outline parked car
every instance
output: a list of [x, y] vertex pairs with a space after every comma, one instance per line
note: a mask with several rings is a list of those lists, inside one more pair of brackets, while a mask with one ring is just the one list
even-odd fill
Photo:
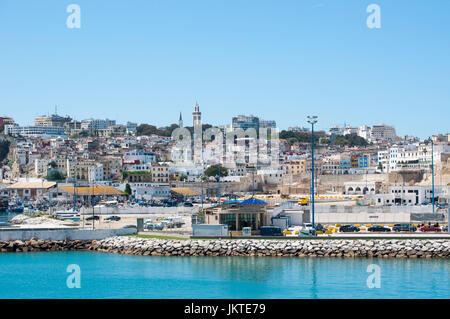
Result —
[[94, 216], [90, 216], [86, 218], [84, 219], [88, 221], [95, 220], [99, 220], [100, 218], [100, 217], [96, 215]]
[[360, 230], [361, 229], [353, 225], [344, 225], [339, 228], [340, 233], [341, 232], [359, 232]]
[[431, 225], [426, 225], [420, 228], [421, 233], [422, 232], [441, 232], [441, 228], [437, 226]]
[[184, 205], [184, 207], [193, 207], [194, 205], [193, 204], [189, 202], [185, 202]]
[[273, 226], [262, 226], [260, 229], [260, 235], [263, 236], [283, 236], [283, 230], [281, 227]]
[[315, 230], [318, 231], [326, 232], [327, 230], [327, 228], [323, 226], [323, 225], [319, 223], [319, 225], [318, 223], [315, 227]]
[[398, 232], [404, 231], [411, 232], [415, 232], [417, 231], [417, 227], [413, 226], [409, 224], [395, 224], [392, 229], [393, 231]]
[[110, 217], [106, 217], [105, 220], [108, 221], [119, 221], [122, 219], [118, 216], [108, 216]]
[[150, 230], [163, 230], [165, 226], [165, 224], [163, 223], [155, 223], [149, 222], [144, 224], [144, 228]]
[[382, 226], [378, 225], [374, 225], [370, 227], [367, 230], [370, 232], [389, 232], [391, 231], [390, 228], [389, 228]]

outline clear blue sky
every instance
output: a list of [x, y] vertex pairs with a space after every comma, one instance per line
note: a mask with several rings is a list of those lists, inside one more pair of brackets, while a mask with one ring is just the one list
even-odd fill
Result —
[[[416, 135], [423, 138], [432, 134], [449, 132], [450, 102], [450, 0], [391, 0], [387, 1], [341, 0], [160, 0], [156, 1], [46, 0], [34, 1], [0, 0], [0, 114], [12, 116], [22, 125], [31, 124], [35, 116], [53, 112], [56, 103], [60, 114], [68, 114], [77, 119], [108, 117], [124, 124], [127, 120], [161, 126], [177, 122], [181, 110], [186, 125], [191, 125], [193, 106], [197, 100], [203, 114], [203, 122], [216, 125], [230, 123], [234, 114], [254, 114], [266, 119], [275, 119], [280, 128], [296, 125], [305, 126], [307, 114], [319, 115], [318, 130], [345, 123], [354, 125], [387, 123], [396, 126], [398, 135]], [[366, 25], [366, 6], [376, 2], [381, 8], [381, 29], [369, 29]], [[71, 2], [81, 6], [81, 29], [68, 29], [66, 8]]]

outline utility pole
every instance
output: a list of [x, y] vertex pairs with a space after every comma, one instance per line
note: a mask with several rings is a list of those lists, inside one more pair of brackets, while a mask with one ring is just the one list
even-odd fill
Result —
[[204, 176], [203, 175], [199, 176], [201, 177], [201, 192], [202, 190], [201, 197], [201, 206], [203, 211], [204, 200], [204, 196], [203, 183]]
[[253, 167], [252, 170], [252, 198], [254, 197], [255, 189], [254, 182], [255, 178], [254, 180], [255, 167]]
[[433, 213], [435, 213], [435, 193], [434, 176], [434, 146], [433, 137], [431, 137], [431, 141], [432, 151], [431, 149], [432, 157], [432, 201]]
[[[92, 207], [92, 229], [94, 230], [95, 227], [94, 226], [95, 220], [94, 215], [95, 217], [94, 213], [94, 209], [93, 196], [91, 193], [91, 197], [90, 199]], [[95, 191], [95, 189], [93, 189], [93, 194]]]
[[314, 210], [314, 191], [315, 193], [314, 186], [314, 126], [317, 122], [317, 116], [308, 116], [308, 123], [310, 123], [312, 128], [311, 131], [311, 157], [312, 155], [311, 162], [311, 175], [312, 173], [311, 180], [311, 196], [312, 202], [311, 201], [312, 222], [312, 227], [314, 235], [315, 235], [315, 231]]
[[218, 168], [218, 205], [220, 205], [221, 198], [220, 183], [221, 167], [219, 163]]

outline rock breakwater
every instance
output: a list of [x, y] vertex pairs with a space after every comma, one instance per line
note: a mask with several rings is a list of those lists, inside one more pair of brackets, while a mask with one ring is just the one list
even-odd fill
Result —
[[68, 241], [52, 241], [36, 239], [30, 239], [32, 240], [24, 241], [19, 240], [11, 241], [6, 241], [0, 242], [0, 252], [20, 252], [43, 251], [56, 251], [79, 250], [88, 250], [91, 246], [92, 241], [84, 241], [80, 240]]
[[89, 249], [108, 252], [138, 255], [167, 256], [287, 256], [310, 257], [359, 257], [392, 258], [450, 258], [450, 240], [444, 240], [326, 240], [205, 240], [170, 240], [133, 237], [112, 237], [98, 241], [93, 241]]

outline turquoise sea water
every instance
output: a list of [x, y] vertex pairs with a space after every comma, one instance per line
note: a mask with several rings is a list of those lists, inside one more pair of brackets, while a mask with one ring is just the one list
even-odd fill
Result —
[[[273, 257], [171, 257], [137, 256], [92, 252], [35, 252], [31, 253], [0, 253], [0, 298], [195, 298], [290, 298], [450, 298], [450, 261], [440, 259], [360, 259]], [[79, 264], [81, 288], [68, 288], [66, 282], [70, 274], [66, 271], [69, 264]], [[374, 263], [380, 267], [380, 288], [367, 288], [367, 278], [372, 274], [367, 272], [367, 266]]]

